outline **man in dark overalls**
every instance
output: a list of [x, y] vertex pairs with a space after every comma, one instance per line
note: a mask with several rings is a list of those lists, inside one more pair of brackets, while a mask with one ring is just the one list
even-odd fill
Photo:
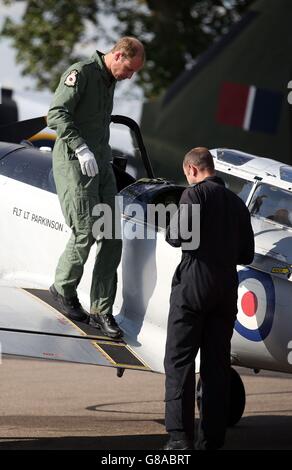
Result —
[[[215, 175], [213, 158], [207, 148], [201, 147], [192, 150], [184, 157], [183, 170], [190, 186], [181, 195], [180, 205], [187, 205], [188, 209], [194, 204], [200, 204], [200, 242], [198, 248], [190, 250], [182, 237], [182, 227], [178, 226], [177, 237], [170, 238], [170, 230], [166, 239], [172, 246], [182, 246], [182, 258], [173, 277], [165, 356], [166, 390], [166, 408], [165, 425], [170, 437], [165, 449], [192, 449], [194, 436], [195, 376], [195, 358], [200, 348], [200, 373], [202, 385], [201, 417], [196, 445], [197, 449], [216, 449], [223, 446], [225, 437], [226, 419], [229, 401], [230, 377], [230, 344], [237, 312], [237, 297], [238, 281], [236, 264], [251, 264], [254, 254], [254, 238], [248, 209], [240, 198], [225, 187], [223, 180]], [[193, 227], [190, 210], [188, 216], [180, 222]]]

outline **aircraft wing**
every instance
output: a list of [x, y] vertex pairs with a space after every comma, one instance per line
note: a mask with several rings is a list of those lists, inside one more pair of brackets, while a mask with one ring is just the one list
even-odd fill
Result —
[[56, 302], [52, 299], [48, 290], [38, 289], [25, 289], [13, 287], [0, 286], [0, 342], [3, 354], [17, 355], [40, 358], [82, 363], [120, 368], [128, 368], [146, 370], [151, 370], [131, 349], [124, 340], [115, 340], [102, 336], [97, 329], [80, 322], [74, 322], [67, 318], [59, 311]]

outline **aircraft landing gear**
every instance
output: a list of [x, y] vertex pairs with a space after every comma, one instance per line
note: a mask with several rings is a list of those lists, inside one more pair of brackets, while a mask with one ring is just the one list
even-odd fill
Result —
[[[230, 406], [228, 424], [229, 428], [237, 424], [241, 418], [243, 414], [245, 407], [245, 391], [243, 383], [240, 376], [235, 369], [231, 368], [231, 385]], [[202, 394], [201, 380], [199, 378], [197, 385], [196, 395], [198, 408], [200, 411], [200, 407]]]

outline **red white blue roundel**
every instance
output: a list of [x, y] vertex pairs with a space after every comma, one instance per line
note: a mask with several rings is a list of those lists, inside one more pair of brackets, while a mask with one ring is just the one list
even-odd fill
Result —
[[252, 341], [258, 342], [264, 340], [270, 332], [272, 327], [275, 309], [275, 288], [271, 277], [269, 274], [257, 271], [250, 268], [244, 268], [238, 272], [239, 281], [238, 296], [238, 312], [237, 319], [235, 323], [235, 330], [242, 336]]

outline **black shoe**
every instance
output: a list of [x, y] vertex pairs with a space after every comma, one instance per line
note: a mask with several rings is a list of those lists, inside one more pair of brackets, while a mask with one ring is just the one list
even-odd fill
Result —
[[112, 314], [102, 314], [104, 315], [91, 314], [90, 317], [90, 325], [100, 329], [104, 335], [108, 336], [112, 338], [120, 338], [124, 335], [122, 331], [117, 324]]
[[52, 285], [49, 290], [55, 301], [57, 301], [61, 311], [66, 316], [74, 321], [89, 323], [89, 317], [82, 307], [77, 296], [70, 298], [66, 298], [58, 293], [54, 285]]
[[170, 439], [164, 447], [163, 450], [194, 450], [193, 442], [189, 440], [185, 439], [177, 440]]

